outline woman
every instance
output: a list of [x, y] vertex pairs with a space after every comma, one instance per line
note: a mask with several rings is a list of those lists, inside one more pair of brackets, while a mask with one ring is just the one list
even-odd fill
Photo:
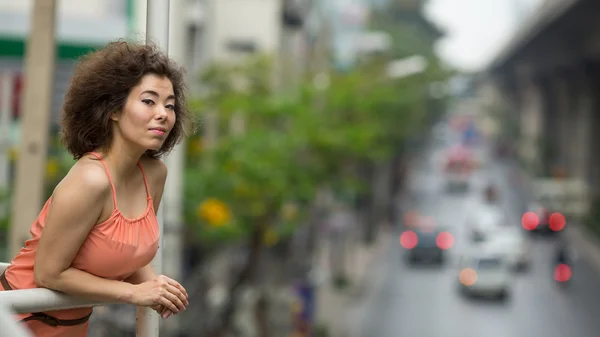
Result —
[[[133, 305], [151, 307], [165, 318], [184, 310], [188, 304], [186, 291], [179, 283], [165, 276], [157, 275], [150, 264], [158, 249], [159, 232], [156, 214], [163, 193], [167, 172], [165, 164], [158, 159], [160, 155], [169, 152], [184, 135], [184, 124], [188, 114], [182, 70], [153, 46], [114, 41], [103, 49], [85, 56], [77, 66], [65, 98], [62, 122], [64, 144], [77, 161], [49, 198], [31, 228], [31, 237], [0, 278], [2, 290], [42, 287], [93, 300], [128, 303]], [[77, 309], [16, 315], [37, 337], [85, 336], [92, 308]]]

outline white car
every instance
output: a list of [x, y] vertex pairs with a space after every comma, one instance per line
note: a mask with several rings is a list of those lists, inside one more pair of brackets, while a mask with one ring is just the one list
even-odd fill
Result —
[[488, 247], [492, 247], [497, 251], [503, 253], [511, 267], [517, 270], [522, 270], [528, 268], [531, 263], [531, 255], [529, 241], [522, 231], [515, 227], [511, 227], [509, 228], [503, 228], [502, 230], [496, 231], [486, 244]]
[[461, 292], [466, 295], [474, 295], [494, 297], [500, 300], [505, 300], [510, 296], [512, 275], [510, 263], [503, 254], [492, 250], [484, 249], [462, 257], [459, 263], [459, 270], [458, 279]]
[[497, 232], [505, 228], [509, 224], [506, 214], [499, 207], [484, 205], [474, 205], [467, 221], [467, 224], [472, 242], [478, 243], [487, 241]]

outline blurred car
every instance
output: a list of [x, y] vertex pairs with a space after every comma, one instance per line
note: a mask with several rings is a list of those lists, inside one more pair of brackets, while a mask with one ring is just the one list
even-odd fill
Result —
[[444, 264], [447, 250], [452, 247], [453, 241], [451, 234], [438, 228], [414, 228], [414, 229], [403, 232], [400, 238], [401, 244], [406, 249], [406, 259], [410, 264], [427, 263], [434, 263], [440, 265]]
[[447, 183], [447, 189], [450, 191], [460, 190], [465, 191], [469, 189], [469, 183], [474, 167], [474, 160], [473, 155], [469, 149], [464, 146], [460, 145], [450, 149], [446, 159], [444, 170]]
[[550, 225], [550, 219], [553, 211], [548, 208], [543, 206], [538, 202], [533, 202], [528, 206], [528, 211], [537, 214], [537, 219], [536, 224], [533, 228], [529, 228], [529, 232], [536, 234], [543, 234], [554, 235], [558, 234], [562, 232], [562, 228], [552, 228]]
[[496, 298], [500, 300], [505, 300], [510, 296], [512, 284], [512, 276], [510, 263], [502, 253], [495, 250], [486, 248], [476, 250], [462, 257], [459, 262], [459, 271], [458, 280], [461, 293], [468, 295], [488, 296]]
[[493, 237], [487, 242], [485, 244], [493, 248], [498, 252], [503, 253], [511, 267], [516, 270], [526, 270], [531, 264], [531, 258], [530, 245], [522, 231], [521, 231], [516, 227], [508, 227], [495, 232]]
[[486, 205], [479, 205], [475, 204], [471, 209], [471, 213], [468, 216], [467, 225], [470, 237], [472, 242], [477, 243], [487, 241], [499, 231], [506, 227], [508, 224], [508, 220], [506, 215], [499, 207]]

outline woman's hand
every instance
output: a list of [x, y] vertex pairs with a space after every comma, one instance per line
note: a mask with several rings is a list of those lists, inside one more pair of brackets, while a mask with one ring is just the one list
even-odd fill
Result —
[[166, 319], [170, 317], [173, 313], [171, 310], [161, 305], [155, 305], [151, 307], [154, 310], [164, 319]]
[[[171, 315], [163, 309], [166, 309], [176, 314], [180, 311], [185, 310], [188, 304], [188, 296], [186, 290], [178, 282], [163, 275], [160, 275], [151, 280], [134, 286], [131, 303], [138, 306], [150, 307], [160, 313], [163, 319]], [[160, 306], [164, 307], [161, 310]]]

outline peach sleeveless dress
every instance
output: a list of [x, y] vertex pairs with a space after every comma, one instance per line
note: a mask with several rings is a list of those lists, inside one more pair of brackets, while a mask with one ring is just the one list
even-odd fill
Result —
[[[94, 226], [70, 266], [103, 278], [122, 281], [139, 269], [150, 263], [157, 252], [159, 240], [159, 228], [152, 200], [143, 166], [138, 161], [138, 165], [143, 177], [147, 196], [147, 206], [145, 212], [139, 217], [132, 219], [126, 218], [119, 210], [117, 204], [116, 191], [108, 167], [100, 155], [96, 153], [90, 153], [100, 160], [105, 168], [111, 185], [114, 211], [111, 216], [105, 221]], [[4, 280], [13, 290], [35, 288], [33, 272], [35, 256], [52, 198], [49, 198], [29, 231], [32, 237], [25, 245], [11, 262], [4, 275]], [[41, 320], [27, 320], [30, 314], [15, 315], [17, 320], [26, 320], [22, 324], [29, 328], [35, 337], [82, 337], [86, 336], [88, 325], [87, 319], [84, 323], [68, 326], [50, 324]], [[42, 313], [61, 320], [81, 320], [92, 313], [92, 308], [74, 309], [48, 312]], [[0, 290], [9, 290], [2, 286]]]

